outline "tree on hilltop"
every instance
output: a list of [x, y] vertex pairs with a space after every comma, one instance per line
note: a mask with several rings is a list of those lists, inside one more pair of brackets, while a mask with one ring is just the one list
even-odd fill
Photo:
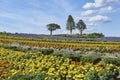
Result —
[[87, 29], [86, 26], [86, 25], [82, 19], [78, 21], [76, 28], [80, 31], [80, 35], [82, 36], [82, 34], [83, 30]]
[[73, 17], [70, 15], [69, 15], [67, 20], [66, 29], [69, 30], [70, 30], [70, 34], [72, 34], [72, 30], [75, 29], [75, 23]]
[[48, 30], [50, 31], [50, 35], [52, 36], [52, 32], [56, 30], [57, 29], [61, 29], [60, 26], [60, 25], [53, 23], [51, 23], [47, 25]]

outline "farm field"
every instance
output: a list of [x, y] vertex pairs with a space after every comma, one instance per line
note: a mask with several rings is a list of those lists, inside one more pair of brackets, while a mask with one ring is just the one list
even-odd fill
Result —
[[120, 0], [62, 0], [56, 1], [58, 0], [0, 0], [0, 80], [120, 80], [120, 22]]
[[[17, 80], [18, 78], [21, 80], [69, 80], [108, 80], [110, 79], [117, 80], [117, 78], [120, 74], [120, 55], [119, 57], [120, 51], [120, 42], [108, 42], [88, 41], [62, 40], [58, 40], [44, 39], [19, 37], [7, 36], [0, 36], [0, 43], [1, 41], [0, 48], [0, 75], [1, 79], [6, 80]], [[71, 53], [65, 52], [67, 53], [60, 51], [64, 49], [67, 50], [72, 50], [73, 52]], [[89, 51], [94, 51], [95, 54], [86, 54], [86, 52], [91, 52]], [[105, 54], [115, 56], [113, 57], [104, 56]], [[77, 51], [79, 52], [77, 53], [73, 53]], [[57, 49], [59, 51], [54, 51]], [[97, 54], [98, 52], [101, 54]]]
[[10, 36], [0, 36], [0, 42], [8, 44], [17, 43], [21, 45], [25, 45], [33, 47], [39, 47], [52, 48], [50, 47], [54, 48], [61, 49], [63, 48], [68, 49], [66, 48], [75, 50], [84, 49], [92, 49], [97, 50], [102, 49], [104, 52], [104, 50], [109, 51], [118, 51], [119, 53], [120, 49], [120, 42], [113, 42], [107, 41], [109, 42], [97, 41], [85, 41], [81, 40], [83, 41], [75, 40], [57, 40], [53, 39], [55, 40], [50, 39], [46, 39], [30, 38], [16, 37]]

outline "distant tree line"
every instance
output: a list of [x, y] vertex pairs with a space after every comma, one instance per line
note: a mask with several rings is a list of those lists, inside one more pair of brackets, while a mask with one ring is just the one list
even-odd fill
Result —
[[92, 34], [88, 34], [87, 37], [92, 38], [98, 38], [103, 37], [105, 36], [101, 33], [90, 33]]
[[[69, 30], [71, 35], [74, 29], [78, 29], [80, 32], [81, 37], [82, 35], [83, 30], [87, 29], [86, 26], [86, 25], [82, 19], [79, 20], [78, 23], [75, 24], [75, 22], [72, 16], [70, 15], [69, 14], [66, 25], [66, 30]], [[52, 32], [58, 29], [61, 29], [60, 25], [53, 23], [51, 23], [47, 25], [48, 30], [50, 31], [50, 35], [52, 36]]]

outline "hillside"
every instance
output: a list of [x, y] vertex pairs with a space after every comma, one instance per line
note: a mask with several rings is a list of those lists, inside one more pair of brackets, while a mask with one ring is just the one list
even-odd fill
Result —
[[6, 33], [13, 36], [29, 37], [30, 38], [44, 38], [48, 39], [46, 38], [51, 39], [64, 40], [90, 40], [103, 41], [120, 41], [120, 37], [109, 37], [95, 38], [81, 38], [71, 37], [65, 36], [67, 37], [59, 35], [54, 35], [51, 37], [50, 35], [40, 34], [34, 34], [20, 33]]

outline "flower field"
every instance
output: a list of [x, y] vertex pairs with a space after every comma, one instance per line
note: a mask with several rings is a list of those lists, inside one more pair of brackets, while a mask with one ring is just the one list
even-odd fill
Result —
[[[0, 46], [0, 80], [47, 80], [108, 80], [112, 79], [113, 80], [117, 80], [117, 76], [119, 76], [120, 74], [120, 61], [119, 57], [120, 51], [120, 42], [109, 42], [87, 41], [83, 41], [55, 40], [47, 39], [27, 38], [19, 37], [7, 36], [0, 36], [0, 43], [2, 43]], [[100, 52], [101, 54], [105, 53], [109, 54], [113, 54], [116, 56], [112, 58], [100, 57], [94, 57], [94, 55], [86, 57], [84, 53], [85, 51], [90, 52], [88, 51]], [[67, 49], [69, 50], [73, 50], [74, 52], [71, 54], [66, 54]], [[83, 52], [75, 54], [77, 55], [75, 57], [74, 53], [75, 51], [82, 51]], [[56, 49], [60, 51], [56, 52], [54, 53], [56, 54], [52, 54]], [[9, 44], [9, 48], [8, 46], [1, 45], [3, 44]], [[64, 55], [61, 55], [61, 51], [64, 50], [62, 53]], [[82, 58], [79, 54], [81, 55], [81, 53], [83, 54]], [[25, 46], [30, 46], [27, 48], [23, 46]], [[42, 50], [40, 50], [42, 48], [46, 48]], [[12, 44], [16, 46], [11, 46]], [[117, 57], [115, 53], [119, 54], [117, 55]], [[37, 47], [35, 48], [32, 47]], [[53, 48], [51, 49], [48, 48]]]
[[66, 40], [57, 40], [43, 39], [29, 38], [17, 37], [5, 36], [7, 37], [3, 36], [0, 36], [0, 42], [8, 44], [17, 43], [20, 45], [25, 45], [33, 47], [39, 47], [44, 48], [42, 47], [48, 48], [52, 48], [50, 47], [58, 49], [64, 49], [62, 48], [67, 49], [79, 50], [84, 49], [90, 49], [90, 50], [92, 49], [96, 51], [98, 51], [102, 49], [103, 52], [115, 52], [113, 51], [118, 52], [120, 52], [120, 42], [104, 42], [88, 41], [74, 41], [70, 40], [72, 41]]
[[77, 61], [72, 61], [71, 59], [60, 56], [51, 55], [45, 55], [40, 52], [35, 53], [31, 52], [29, 52], [25, 53], [20, 51], [16, 51], [9, 49], [0, 48], [0, 76], [2, 80], [38, 80], [74, 80], [106, 80], [113, 79], [115, 80], [116, 78], [119, 74], [120, 70], [120, 66], [116, 66], [112, 64], [105, 64], [104, 62], [100, 61], [99, 63], [95, 64], [93, 64], [89, 62], [82, 63], [82, 61], [76, 62]]
[[0, 0], [0, 58], [0, 80], [120, 80], [120, 33], [119, 29], [120, 29], [119, 25], [120, 20], [118, 19], [120, 16], [120, 0], [58, 0], [60, 1], [54, 0]]

